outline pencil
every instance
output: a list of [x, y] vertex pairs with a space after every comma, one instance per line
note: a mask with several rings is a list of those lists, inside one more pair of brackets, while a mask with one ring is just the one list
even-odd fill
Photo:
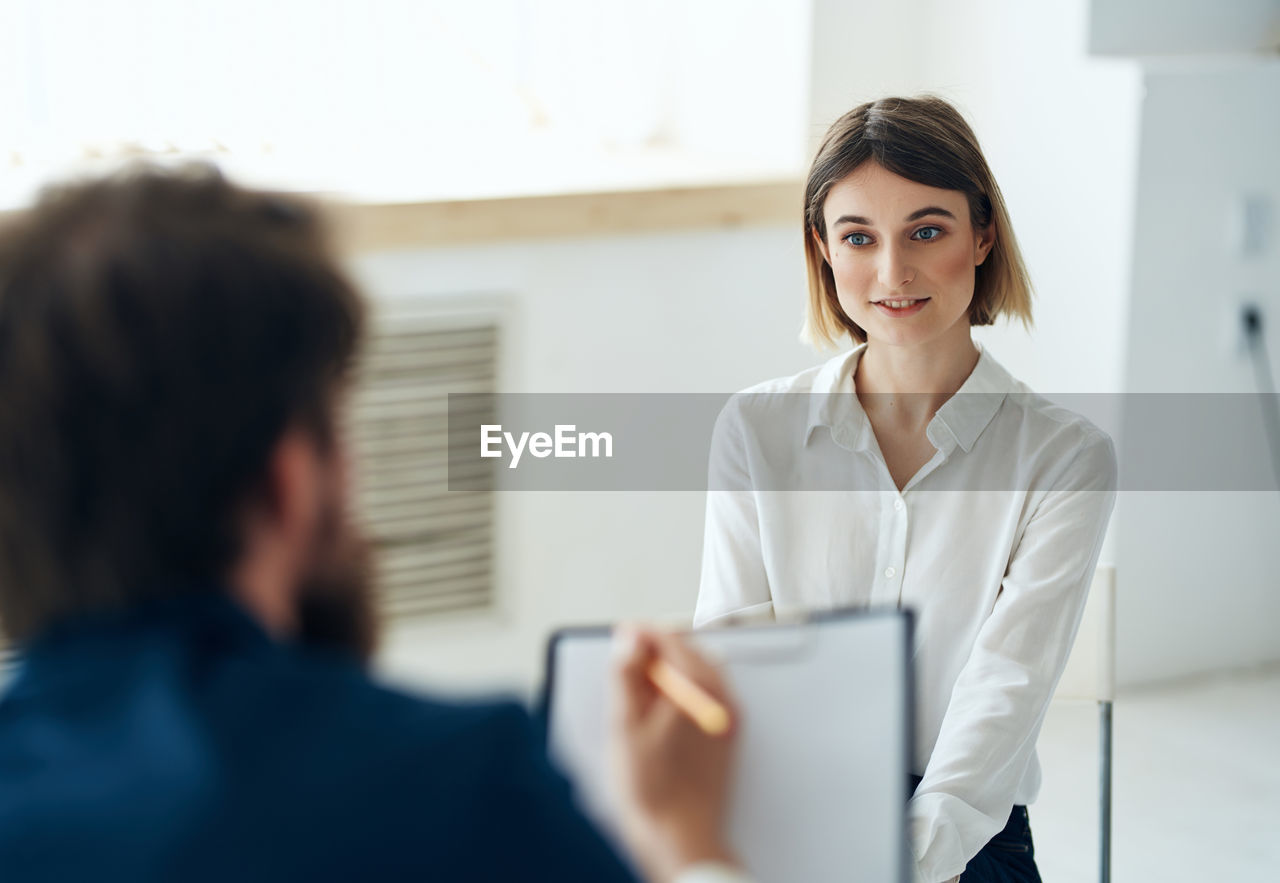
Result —
[[649, 678], [660, 691], [706, 733], [713, 736], [723, 735], [729, 729], [730, 715], [726, 707], [664, 659], [656, 659], [648, 669]]

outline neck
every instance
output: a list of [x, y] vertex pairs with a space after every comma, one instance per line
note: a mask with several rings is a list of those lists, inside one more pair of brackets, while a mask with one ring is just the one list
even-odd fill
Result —
[[934, 414], [964, 384], [979, 360], [979, 352], [964, 326], [964, 334], [915, 346], [896, 346], [869, 341], [859, 360], [855, 374], [855, 387], [863, 408], [870, 416], [892, 413], [896, 421], [920, 425], [927, 424]]

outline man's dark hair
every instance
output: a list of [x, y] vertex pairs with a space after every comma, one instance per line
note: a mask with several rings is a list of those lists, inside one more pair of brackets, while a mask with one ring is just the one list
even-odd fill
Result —
[[326, 446], [334, 429], [334, 396], [349, 372], [363, 332], [363, 301], [334, 258], [318, 211], [301, 199], [235, 187], [209, 166], [193, 166], [174, 171], [147, 167], [47, 190], [33, 207], [0, 228], [0, 625], [13, 640], [24, 641], [70, 615], [216, 586], [238, 554], [238, 511], [260, 483], [273, 446], [290, 426], [302, 425]]

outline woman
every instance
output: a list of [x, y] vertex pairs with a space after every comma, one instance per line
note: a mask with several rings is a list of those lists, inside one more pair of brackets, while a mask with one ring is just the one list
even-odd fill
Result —
[[931, 98], [878, 100], [850, 111], [829, 130], [807, 177], [804, 220], [810, 291], [806, 330], [810, 340], [832, 344], [847, 334], [859, 345], [816, 368], [752, 388], [731, 402], [716, 425], [702, 573], [695, 623], [861, 604], [906, 606], [916, 610], [917, 734], [913, 773], [920, 779], [907, 808], [918, 880], [1038, 880], [1025, 805], [1035, 798], [1041, 780], [1034, 745], [1050, 696], [1066, 662], [1114, 502], [1116, 467], [1112, 441], [1088, 421], [1031, 393], [971, 338], [970, 328], [1008, 315], [1030, 326], [1030, 286], [1001, 195], [969, 126], [949, 103]]

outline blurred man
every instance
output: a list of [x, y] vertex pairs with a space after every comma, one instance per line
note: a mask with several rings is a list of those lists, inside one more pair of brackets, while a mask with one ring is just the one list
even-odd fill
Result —
[[[363, 671], [377, 637], [367, 548], [348, 518], [345, 451], [337, 417], [362, 334], [362, 300], [338, 267], [314, 211], [299, 200], [236, 188], [208, 169], [140, 171], [54, 190], [0, 231], [0, 624], [23, 651], [19, 670], [0, 704], [0, 869], [6, 883], [33, 880], [628, 880], [631, 874], [571, 804], [565, 783], [547, 765], [528, 716], [514, 704], [436, 704], [376, 686]], [[706, 738], [654, 692], [644, 671], [660, 654], [724, 698], [716, 673], [670, 638], [637, 632], [618, 669], [614, 743], [629, 841], [646, 873], [660, 880], [729, 879], [732, 862], [721, 837], [731, 740]]]

